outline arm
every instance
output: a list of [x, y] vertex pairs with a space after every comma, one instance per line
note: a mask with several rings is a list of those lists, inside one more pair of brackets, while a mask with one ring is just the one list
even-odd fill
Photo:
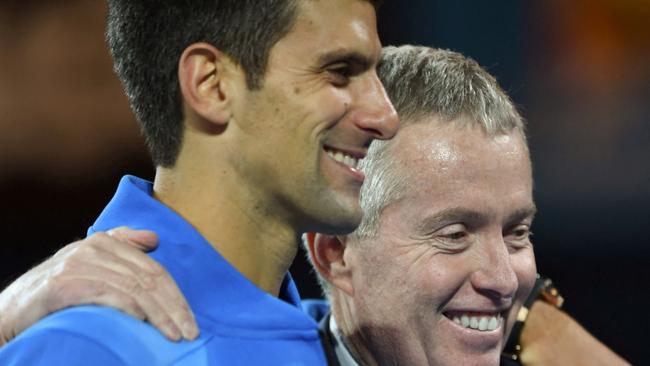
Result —
[[523, 365], [531, 366], [542, 365], [558, 365], [562, 364], [571, 365], [629, 365], [629, 363], [616, 354], [587, 331], [576, 321], [564, 312], [540, 300], [534, 302], [522, 331], [520, 340], [522, 346], [521, 361]]
[[118, 228], [106, 233], [98, 233], [66, 246], [52, 257], [23, 275], [0, 294], [0, 345], [4, 344], [35, 322], [51, 313], [64, 308], [81, 304], [97, 304], [117, 308], [137, 318], [148, 321], [170, 339], [177, 340], [181, 338], [192, 339], [199, 335], [193, 315], [181, 293], [167, 272], [142, 251], [154, 249], [157, 244], [157, 237], [152, 232]]

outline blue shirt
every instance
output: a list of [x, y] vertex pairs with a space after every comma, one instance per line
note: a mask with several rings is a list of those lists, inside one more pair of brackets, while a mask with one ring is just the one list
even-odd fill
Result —
[[150, 325], [112, 309], [98, 306], [81, 306], [58, 312], [40, 321], [0, 350], [0, 365], [266, 365], [325, 365], [326, 361], [318, 335], [318, 325], [301, 308], [301, 302], [293, 281], [288, 273], [283, 283], [279, 299], [259, 289], [236, 270], [188, 223], [170, 209], [152, 198], [152, 183], [127, 175], [121, 181], [114, 197], [88, 232], [103, 231], [120, 226], [153, 230], [159, 235], [159, 247], [149, 254], [169, 271], [186, 298], [196, 317], [201, 333], [199, 338], [191, 342], [170, 342]]

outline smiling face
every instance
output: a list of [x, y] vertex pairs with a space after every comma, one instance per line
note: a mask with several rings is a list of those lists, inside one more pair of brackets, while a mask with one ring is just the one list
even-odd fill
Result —
[[501, 350], [516, 318], [516, 314], [534, 284], [536, 269], [529, 234], [535, 209], [532, 197], [532, 178], [528, 153], [523, 140], [517, 132], [491, 137], [477, 127], [460, 127], [453, 122], [444, 126], [438, 123], [412, 124], [401, 129], [389, 149], [396, 157], [406, 183], [401, 198], [387, 206], [381, 215], [376, 237], [349, 241], [346, 251], [346, 261], [351, 267], [351, 278], [353, 290], [342, 308], [350, 311], [341, 318], [352, 319], [354, 325], [345, 331], [353, 344], [363, 344], [369, 353], [381, 364], [442, 365], [498, 365]]
[[272, 48], [262, 88], [254, 91], [246, 90], [233, 107], [238, 153], [231, 163], [261, 200], [270, 200], [276, 214], [285, 215], [298, 231], [316, 230], [328, 233], [342, 233], [352, 231], [360, 222], [359, 190], [364, 178], [363, 174], [355, 168], [358, 159], [364, 157], [369, 143], [375, 138], [391, 138], [397, 130], [396, 114], [375, 72], [381, 49], [376, 30], [375, 10], [369, 2], [357, 0], [299, 1], [296, 23], [291, 31]]

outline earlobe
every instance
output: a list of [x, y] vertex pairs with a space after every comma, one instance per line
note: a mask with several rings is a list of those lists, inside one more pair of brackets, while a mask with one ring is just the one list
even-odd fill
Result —
[[320, 275], [332, 285], [347, 293], [350, 297], [354, 295], [354, 288], [352, 278], [354, 265], [349, 260], [349, 256], [345, 254], [349, 249], [347, 244], [348, 240], [348, 236], [335, 236], [317, 233], [308, 233], [306, 238], [308, 243], [309, 254], [312, 260], [313, 265]]
[[222, 127], [227, 124], [231, 116], [231, 98], [230, 81], [233, 63], [226, 55], [208, 43], [195, 43], [185, 49], [179, 61], [178, 76], [181, 91], [186, 108], [209, 123]]

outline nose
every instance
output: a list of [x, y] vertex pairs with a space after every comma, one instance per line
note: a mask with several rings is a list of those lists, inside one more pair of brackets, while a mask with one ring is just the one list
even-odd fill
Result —
[[518, 278], [513, 268], [509, 251], [501, 235], [485, 245], [485, 249], [481, 259], [479, 268], [472, 274], [471, 279], [472, 285], [478, 292], [482, 293], [496, 301], [510, 301], [514, 296], [518, 288], [519, 284]]
[[397, 131], [399, 125], [399, 121], [397, 113], [374, 69], [365, 80], [363, 87], [358, 89], [359, 107], [359, 114], [355, 120], [357, 127], [369, 133], [376, 139], [389, 139], [393, 137]]

